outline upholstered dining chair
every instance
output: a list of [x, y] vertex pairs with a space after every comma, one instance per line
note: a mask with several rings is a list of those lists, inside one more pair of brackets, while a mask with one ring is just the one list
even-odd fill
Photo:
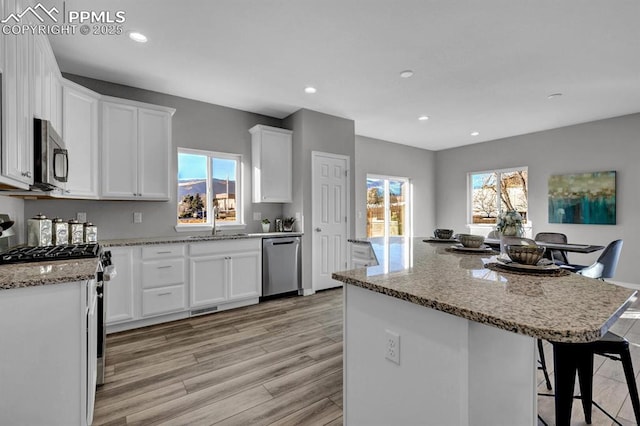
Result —
[[[566, 244], [568, 241], [566, 235], [562, 233], [548, 232], [541, 232], [536, 234], [534, 239], [541, 242]], [[544, 254], [544, 257], [551, 260], [555, 263], [560, 262], [563, 264], [567, 264], [569, 263], [566, 251], [558, 250], [551, 250], [547, 249]]]

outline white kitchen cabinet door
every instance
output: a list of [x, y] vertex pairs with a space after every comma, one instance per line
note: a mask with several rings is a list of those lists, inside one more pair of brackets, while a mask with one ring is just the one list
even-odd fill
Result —
[[250, 131], [252, 138], [253, 203], [268, 202], [276, 202], [283, 203], [292, 201], [292, 131], [268, 126], [256, 125]]
[[49, 64], [50, 86], [50, 94], [49, 98], [50, 102], [49, 110], [50, 118], [52, 125], [56, 131], [64, 140], [65, 136], [63, 130], [63, 116], [62, 93], [62, 80], [59, 74], [59, 71], [55, 62]]
[[128, 321], [136, 319], [136, 282], [134, 262], [134, 248], [115, 248], [110, 248], [112, 255], [112, 262], [115, 266], [117, 275], [109, 281], [104, 283], [104, 292], [106, 299], [105, 305], [106, 309], [106, 324], [110, 324]]
[[229, 272], [228, 276], [229, 296], [229, 300], [236, 300], [261, 296], [261, 252], [248, 252], [246, 253], [240, 253], [229, 256], [228, 263]]
[[196, 307], [211, 306], [225, 302], [228, 298], [227, 287], [227, 255], [215, 255], [213, 256], [194, 257], [190, 259], [190, 307]]
[[34, 117], [47, 120], [51, 120], [49, 112], [50, 106], [49, 78], [47, 61], [48, 57], [47, 52], [46, 40], [45, 36], [37, 35], [33, 41], [33, 80], [32, 84], [33, 92], [33, 113]]
[[147, 199], [169, 200], [169, 166], [171, 123], [171, 116], [168, 112], [139, 108], [138, 113], [138, 185], [140, 197]]
[[127, 200], [169, 200], [169, 158], [171, 146], [171, 117], [175, 110], [170, 108], [158, 107], [133, 101], [104, 97], [102, 103], [102, 151], [101, 198]]
[[[33, 36], [29, 32], [23, 35], [4, 35], [2, 53], [4, 57], [3, 84], [3, 120], [2, 158], [0, 182], [18, 188], [28, 189], [33, 182], [33, 145], [32, 84], [33, 70], [32, 66]], [[14, 0], [5, 0], [5, 12], [12, 12], [21, 13], [24, 8]]]
[[63, 90], [63, 130], [65, 142], [69, 151], [69, 176], [64, 196], [74, 198], [98, 198], [98, 109], [99, 95], [72, 82], [64, 81]]
[[137, 123], [138, 109], [133, 106], [109, 102], [102, 102], [102, 154], [101, 197], [107, 199], [138, 199], [137, 175], [138, 169], [138, 128]]
[[88, 298], [87, 289], [95, 290], [95, 281], [81, 281], [3, 290], [0, 299], [0, 340], [2, 347], [0, 354], [0, 425], [87, 425], [88, 412], [93, 394], [88, 385], [94, 373], [95, 353], [88, 354], [97, 347], [95, 336], [88, 329], [88, 321], [93, 321], [88, 300], [95, 300], [95, 296]]

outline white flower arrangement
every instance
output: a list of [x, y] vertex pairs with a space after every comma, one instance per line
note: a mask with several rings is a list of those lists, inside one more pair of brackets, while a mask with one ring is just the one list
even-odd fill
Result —
[[510, 210], [500, 214], [496, 226], [496, 230], [506, 235], [518, 235], [522, 232], [523, 226], [523, 217], [516, 211]]

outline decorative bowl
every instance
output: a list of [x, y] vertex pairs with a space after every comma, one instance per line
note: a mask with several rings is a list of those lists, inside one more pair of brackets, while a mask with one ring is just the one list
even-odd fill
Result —
[[435, 229], [434, 233], [434, 237], [438, 239], [451, 239], [454, 231], [450, 229]]
[[512, 261], [518, 263], [528, 265], [535, 265], [539, 262], [543, 255], [545, 251], [545, 247], [541, 246], [533, 245], [507, 245], [506, 250], [507, 254]]
[[457, 237], [458, 241], [465, 247], [470, 248], [477, 248], [481, 247], [484, 242], [485, 237], [480, 235], [466, 234], [458, 234]]

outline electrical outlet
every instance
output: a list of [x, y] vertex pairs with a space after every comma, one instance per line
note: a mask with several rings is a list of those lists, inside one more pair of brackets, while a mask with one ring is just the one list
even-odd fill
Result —
[[87, 222], [87, 213], [85, 212], [78, 212], [77, 215], [76, 220], [77, 218], [78, 222], [83, 223]]
[[260, 221], [262, 219], [261, 216], [261, 212], [253, 212], [253, 220], [256, 221]]
[[134, 212], [133, 217], [133, 222], [136, 223], [142, 223], [142, 213], [140, 212]]
[[389, 330], [385, 330], [385, 358], [399, 365], [400, 363], [400, 334], [396, 333]]

